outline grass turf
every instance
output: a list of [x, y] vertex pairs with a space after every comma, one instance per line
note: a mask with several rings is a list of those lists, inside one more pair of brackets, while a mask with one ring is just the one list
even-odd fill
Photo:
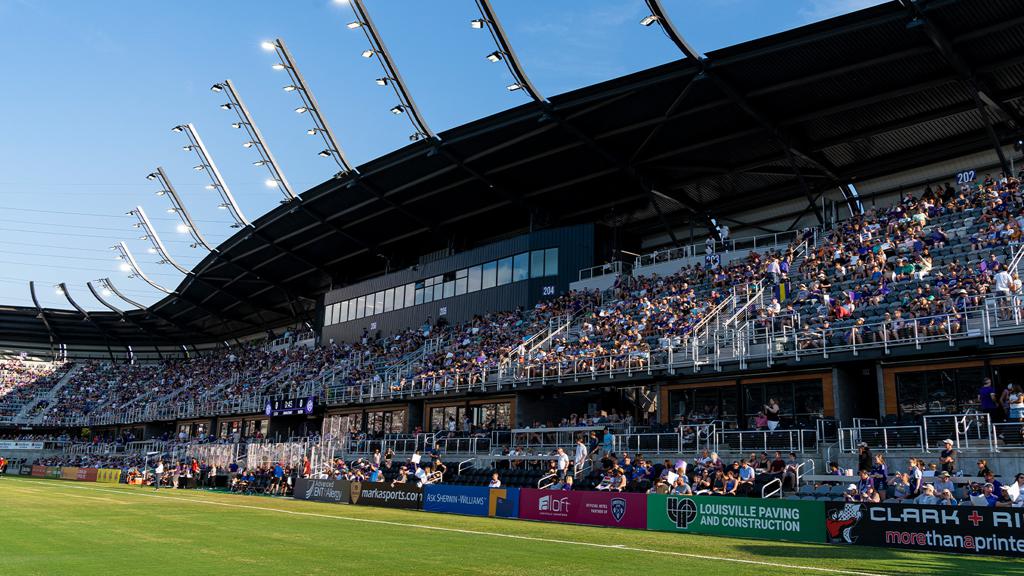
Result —
[[[613, 573], [642, 574], [727, 573], [731, 576], [777, 574], [914, 574], [1001, 575], [1024, 574], [1024, 561], [890, 550], [862, 547], [843, 547], [639, 531], [460, 516], [186, 490], [157, 492], [136, 487], [8, 477], [0, 479], [0, 574], [102, 574], [169, 570], [189, 574], [298, 574], [379, 573], [539, 575]], [[794, 568], [818, 567], [823, 571]]]

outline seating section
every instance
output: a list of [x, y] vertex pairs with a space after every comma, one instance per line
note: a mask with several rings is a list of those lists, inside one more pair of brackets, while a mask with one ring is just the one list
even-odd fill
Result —
[[[647, 366], [653, 358], [710, 336], [701, 330], [720, 306], [743, 311], [752, 297], [760, 294], [760, 304], [751, 309], [750, 338], [757, 340], [768, 326], [791, 336], [782, 345], [805, 349], [958, 334], [970, 330], [971, 313], [992, 295], [1020, 295], [1021, 284], [1010, 264], [1020, 244], [1024, 214], [1016, 178], [1003, 181], [986, 180], [961, 187], [928, 187], [918, 196], [907, 195], [891, 206], [873, 208], [839, 223], [826, 234], [808, 230], [783, 251], [763, 253], [753, 251], [723, 267], [684, 266], [669, 276], [620, 276], [610, 293], [572, 292], [537, 303], [532, 309], [486, 313], [458, 325], [442, 320], [390, 334], [368, 333], [353, 342], [325, 342], [314, 348], [295, 346], [274, 352], [262, 342], [206, 355], [146, 364], [87, 361], [53, 397], [36, 403], [28, 417], [56, 422], [104, 414], [118, 414], [141, 406], [226, 401], [275, 395], [292, 396], [331, 387], [336, 392], [373, 390], [379, 393], [437, 392], [479, 384], [499, 372], [519, 378], [546, 374]], [[34, 400], [47, 397], [67, 366], [37, 365], [12, 359], [0, 362], [0, 417], [13, 417]]]

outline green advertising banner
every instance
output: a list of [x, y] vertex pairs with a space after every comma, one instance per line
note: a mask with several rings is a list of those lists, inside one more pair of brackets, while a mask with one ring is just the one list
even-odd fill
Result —
[[674, 496], [649, 494], [647, 508], [647, 529], [652, 530], [722, 535], [736, 537], [813, 542], [825, 542], [824, 502], [774, 499], [761, 499], [715, 496]]

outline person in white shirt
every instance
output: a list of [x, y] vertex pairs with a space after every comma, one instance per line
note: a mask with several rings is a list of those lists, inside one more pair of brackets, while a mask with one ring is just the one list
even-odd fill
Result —
[[158, 490], [161, 482], [162, 476], [164, 472], [164, 467], [162, 459], [158, 460], [157, 464], [154, 469], [154, 489]]
[[559, 478], [563, 478], [565, 477], [569, 462], [569, 458], [562, 447], [557, 448], [556, 465]]
[[588, 449], [583, 438], [581, 436], [577, 441], [575, 449], [574, 460], [575, 466], [578, 470], [582, 468], [588, 454]]
[[1010, 483], [1006, 486], [1007, 494], [1012, 506], [1017, 507], [1024, 507], [1024, 472], [1016, 474], [1015, 482]]
[[499, 473], [495, 472], [492, 474], [492, 478], [489, 484], [489, 488], [498, 488], [502, 485], [498, 474]]

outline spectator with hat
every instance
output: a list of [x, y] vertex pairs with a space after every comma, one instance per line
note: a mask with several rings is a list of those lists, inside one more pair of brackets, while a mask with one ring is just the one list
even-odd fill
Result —
[[956, 460], [957, 452], [953, 446], [955, 442], [951, 439], [946, 439], [943, 441], [944, 447], [940, 454], [939, 462], [941, 471], [951, 474], [955, 473], [956, 467]]

